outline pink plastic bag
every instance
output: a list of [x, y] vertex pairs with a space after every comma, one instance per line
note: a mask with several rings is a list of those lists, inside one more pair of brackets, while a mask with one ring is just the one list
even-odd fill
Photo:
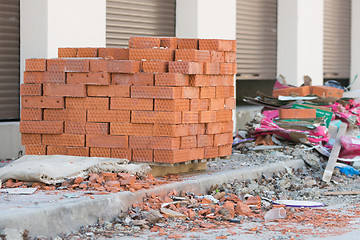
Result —
[[347, 136], [341, 136], [341, 143], [342, 147], [339, 156], [341, 158], [346, 158], [350, 159], [360, 156], [360, 139]]

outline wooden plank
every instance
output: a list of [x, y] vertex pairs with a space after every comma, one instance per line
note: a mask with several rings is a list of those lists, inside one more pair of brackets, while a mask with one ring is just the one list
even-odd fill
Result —
[[359, 195], [360, 193], [360, 191], [337, 191], [333, 192], [325, 192], [324, 195], [327, 196], [342, 195]]
[[335, 142], [328, 161], [326, 168], [324, 172], [322, 180], [327, 183], [330, 182], [335, 166], [340, 150], [341, 146], [340, 140], [341, 136], [345, 135], [347, 128], [347, 124], [342, 122], [340, 126], [336, 137]]

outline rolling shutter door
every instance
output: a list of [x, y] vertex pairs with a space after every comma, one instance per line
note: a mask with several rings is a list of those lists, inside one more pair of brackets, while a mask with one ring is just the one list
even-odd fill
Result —
[[277, 0], [237, 0], [237, 20], [236, 27], [237, 49], [237, 72], [238, 70], [237, 79], [276, 79], [277, 49]]
[[107, 47], [127, 47], [129, 38], [131, 36], [175, 36], [175, 12], [176, 0], [150, 0], [152, 1], [144, 0], [107, 0], [106, 33], [106, 43]]
[[19, 13], [20, 4], [19, 0], [1, 0], [0, 3], [0, 120], [19, 119], [19, 75], [20, 53], [20, 33], [19, 35], [20, 27], [19, 23], [20, 11]]
[[350, 77], [350, 59], [351, 17], [351, 0], [325, 0], [324, 3], [324, 78], [333, 78], [338, 79]]

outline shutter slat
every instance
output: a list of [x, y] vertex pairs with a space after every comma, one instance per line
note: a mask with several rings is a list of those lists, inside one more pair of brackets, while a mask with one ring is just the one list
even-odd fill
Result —
[[351, 0], [324, 0], [324, 58], [323, 69], [325, 78], [350, 78], [350, 45], [351, 39], [350, 35], [351, 31]]
[[19, 101], [19, 84], [20, 46], [20, 11], [19, 13], [20, 5], [20, 0], [1, 0], [0, 3], [0, 120], [19, 119]]
[[238, 69], [237, 79], [241, 80], [242, 79], [276, 79], [277, 45], [277, 0], [237, 0], [237, 19], [236, 28], [237, 50], [237, 71]]
[[175, 4], [176, 0], [154, 0], [150, 1], [142, 0], [107, 0], [106, 31], [106, 43], [107, 47], [127, 47], [129, 38], [131, 36], [175, 36]]

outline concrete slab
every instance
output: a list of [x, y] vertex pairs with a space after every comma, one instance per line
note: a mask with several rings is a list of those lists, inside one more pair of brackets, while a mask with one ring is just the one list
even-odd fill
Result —
[[60, 191], [47, 192], [39, 191], [32, 195], [12, 195], [0, 194], [0, 228], [16, 229], [21, 231], [27, 229], [30, 237], [42, 236], [49, 237], [79, 229], [81, 226], [95, 224], [99, 217], [105, 220], [111, 220], [116, 217], [127, 213], [127, 211], [134, 203], [141, 202], [144, 196], [152, 193], [161, 195], [167, 193], [172, 190], [190, 192], [198, 195], [207, 193], [210, 187], [217, 184], [219, 185], [227, 181], [251, 179], [260, 177], [263, 172], [276, 172], [285, 170], [287, 168], [299, 168], [304, 166], [303, 160], [292, 160], [292, 161], [272, 163], [264, 165], [260, 167], [243, 167], [239, 169], [210, 174], [202, 174], [184, 179], [183, 181], [164, 185], [159, 185], [152, 189], [138, 191], [133, 193], [129, 192], [124, 192], [105, 195], [85, 195], [92, 192], [76, 191], [77, 192]]

